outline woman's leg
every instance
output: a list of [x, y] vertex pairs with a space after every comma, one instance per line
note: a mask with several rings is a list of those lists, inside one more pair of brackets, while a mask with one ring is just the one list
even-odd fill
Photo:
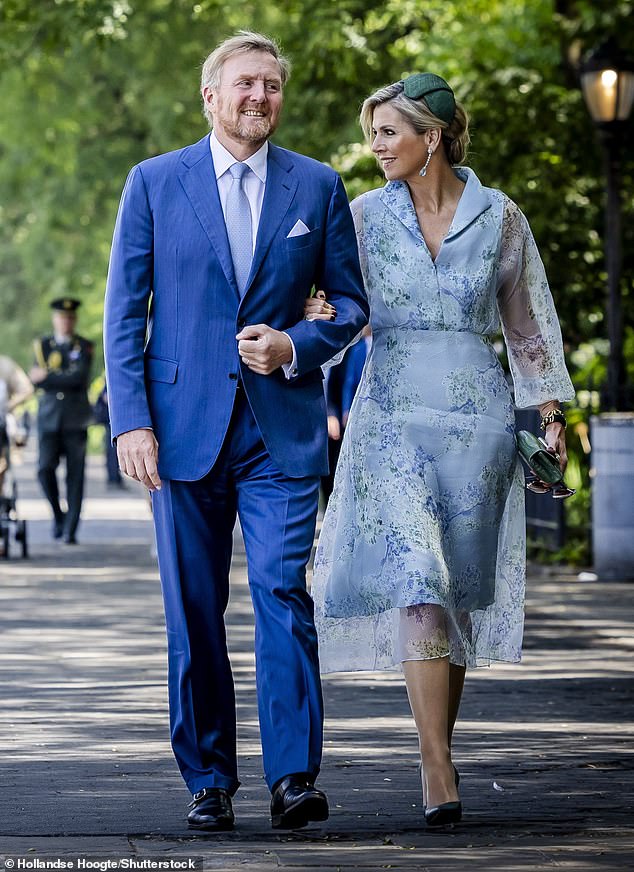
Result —
[[[460, 705], [466, 671], [465, 667], [454, 664], [449, 664], [449, 687], [447, 735], [450, 755], [452, 751], [452, 743], [453, 733]], [[423, 804], [426, 805], [426, 794], [424, 777], [422, 777]], [[410, 704], [413, 712], [414, 711], [411, 701], [410, 696]], [[421, 776], [423, 776], [422, 766], [421, 768]]]
[[432, 807], [459, 799], [458, 792], [455, 785], [449, 738], [450, 732], [450, 666], [448, 656], [434, 659], [405, 661], [403, 665], [409, 700], [419, 736], [423, 769], [423, 787], [426, 807]]
[[430, 807], [457, 799], [455, 776], [451, 759], [451, 741], [460, 703], [464, 681], [465, 668], [449, 662], [450, 641], [446, 610], [436, 604], [422, 604], [401, 610], [399, 646], [410, 704], [418, 731], [423, 765], [422, 770], [423, 802]]
[[466, 667], [451, 663], [449, 667], [449, 689], [448, 712], [448, 737], [450, 752], [453, 737], [453, 733], [459, 710], [464, 684]]

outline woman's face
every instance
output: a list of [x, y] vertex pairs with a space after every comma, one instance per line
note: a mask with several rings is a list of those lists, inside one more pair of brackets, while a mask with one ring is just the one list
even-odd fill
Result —
[[403, 115], [388, 102], [376, 107], [373, 114], [372, 141], [371, 147], [381, 166], [387, 180], [403, 180], [418, 176], [420, 170], [426, 162], [428, 143], [426, 135], [417, 133]]

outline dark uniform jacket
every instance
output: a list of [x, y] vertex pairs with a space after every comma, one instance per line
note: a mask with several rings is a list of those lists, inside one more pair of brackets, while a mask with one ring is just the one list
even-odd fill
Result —
[[67, 343], [58, 344], [53, 336], [47, 335], [36, 341], [36, 363], [48, 369], [48, 374], [45, 380], [37, 385], [39, 395], [38, 426], [40, 432], [51, 432], [63, 430], [85, 430], [90, 422], [91, 416], [91, 407], [88, 399], [87, 392], [93, 355], [93, 344], [84, 338], [76, 335]]

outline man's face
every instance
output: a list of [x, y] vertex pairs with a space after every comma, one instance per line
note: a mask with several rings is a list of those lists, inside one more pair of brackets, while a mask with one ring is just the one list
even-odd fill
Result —
[[267, 52], [247, 51], [229, 58], [223, 65], [220, 84], [216, 89], [205, 88], [203, 92], [204, 99], [213, 116], [213, 126], [219, 141], [227, 140], [259, 148], [273, 133], [277, 127], [283, 100], [280, 67], [275, 58]]
[[66, 312], [59, 310], [54, 310], [52, 317], [52, 321], [55, 334], [65, 336], [72, 336], [73, 334], [76, 322], [76, 314], [73, 312]]

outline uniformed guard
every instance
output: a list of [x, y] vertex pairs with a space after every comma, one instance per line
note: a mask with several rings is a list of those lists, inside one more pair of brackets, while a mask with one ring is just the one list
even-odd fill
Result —
[[[35, 363], [29, 375], [39, 394], [38, 422], [39, 450], [38, 479], [54, 513], [53, 536], [69, 544], [76, 544], [76, 531], [79, 522], [83, 492], [85, 458], [88, 426], [91, 416], [91, 408], [87, 394], [93, 351], [92, 343], [74, 332], [80, 300], [64, 297], [51, 301], [53, 333], [34, 340]], [[61, 509], [56, 471], [62, 456], [66, 459], [66, 495], [68, 510], [65, 514]]]

